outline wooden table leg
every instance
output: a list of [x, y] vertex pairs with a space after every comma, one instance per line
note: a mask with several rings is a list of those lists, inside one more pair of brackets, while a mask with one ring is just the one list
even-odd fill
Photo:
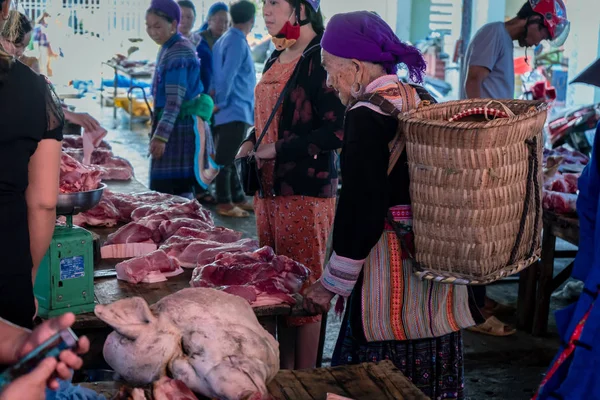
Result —
[[322, 314], [322, 315], [320, 335], [318, 349], [316, 364], [316, 368], [321, 368], [322, 366], [324, 347], [326, 339], [326, 330], [328, 313], [326, 312]]
[[539, 268], [539, 262], [536, 262], [520, 273], [517, 308], [517, 328], [526, 332], [531, 333], [535, 313], [535, 309]]
[[544, 227], [542, 243], [542, 248], [536, 305], [536, 309], [533, 326], [532, 335], [537, 336], [544, 335], [547, 331], [553, 282], [554, 263], [554, 259], [556, 244], [556, 238], [551, 232], [550, 227]]

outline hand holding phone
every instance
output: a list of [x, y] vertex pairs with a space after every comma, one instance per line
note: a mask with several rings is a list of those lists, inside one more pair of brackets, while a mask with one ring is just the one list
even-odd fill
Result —
[[10, 367], [0, 374], [0, 390], [4, 389], [8, 385], [33, 371], [41, 362], [47, 358], [55, 358], [57, 363], [60, 353], [65, 350], [74, 350], [77, 348], [78, 338], [70, 328], [68, 328], [58, 332], [20, 359], [17, 363]]
[[56, 372], [57, 360], [52, 358], [46, 358], [30, 373], [19, 378], [4, 388], [0, 393], [0, 400], [19, 400], [23, 399], [34, 400], [45, 400], [48, 382]]
[[[36, 349], [40, 347], [59, 332], [69, 328], [75, 323], [75, 315], [70, 312], [59, 317], [48, 320], [38, 326], [31, 332], [24, 330], [22, 335], [18, 338], [12, 339], [10, 345], [14, 350], [14, 355], [6, 359], [0, 360], [3, 364], [15, 364]], [[82, 367], [83, 362], [79, 355], [87, 353], [90, 345], [89, 340], [85, 337], [81, 337], [78, 341], [76, 350], [65, 350], [60, 353], [58, 357], [58, 362], [54, 359], [49, 359], [54, 362], [55, 368], [53, 375], [47, 382], [48, 389], [56, 390], [59, 386], [57, 379], [69, 379], [72, 374], [72, 370], [77, 370]], [[17, 381], [6, 388], [8, 389], [14, 387]], [[23, 379], [32, 374], [29, 374], [20, 379]], [[0, 400], [4, 400], [4, 398], [0, 396]]]

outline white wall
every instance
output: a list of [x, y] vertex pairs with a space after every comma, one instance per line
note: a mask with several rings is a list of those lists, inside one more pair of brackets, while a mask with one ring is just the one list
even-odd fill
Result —
[[394, 29], [396, 28], [398, 0], [325, 0], [321, 2], [322, 11], [326, 19], [338, 13], [367, 10], [376, 12], [378, 14]]
[[471, 37], [484, 25], [488, 23], [495, 22], [505, 21], [506, 5], [506, 0], [473, 0], [473, 13]]
[[[567, 6], [567, 13], [571, 22], [572, 20], [570, 34], [565, 45], [565, 53], [569, 59], [569, 82], [588, 66], [597, 59], [600, 54], [600, 25], [598, 15], [600, 15], [600, 1], [580, 0], [569, 0]], [[600, 90], [588, 85], [578, 84], [568, 85], [567, 94], [567, 106], [582, 104], [592, 103], [596, 101], [600, 101]]]
[[405, 41], [409, 41], [410, 37], [412, 22], [411, 13], [412, 15], [412, 6], [413, 0], [397, 0], [397, 16], [395, 30], [397, 35], [401, 40]]

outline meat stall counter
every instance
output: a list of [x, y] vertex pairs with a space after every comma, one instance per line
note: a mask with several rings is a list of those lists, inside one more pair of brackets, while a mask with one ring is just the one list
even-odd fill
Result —
[[[192, 269], [184, 269], [181, 274], [169, 278], [162, 282], [134, 284], [118, 279], [115, 267], [122, 259], [102, 259], [100, 255], [100, 249], [107, 237], [119, 229], [120, 225], [108, 228], [87, 228], [94, 237], [94, 299], [96, 304], [107, 305], [123, 299], [134, 297], [142, 297], [150, 306], [168, 295], [190, 287], [193, 271]], [[112, 330], [107, 324], [103, 322], [92, 312], [78, 314], [76, 322], [73, 328], [78, 334], [88, 336], [92, 343], [92, 348], [85, 358], [85, 364], [87, 368], [104, 368], [105, 366], [102, 355], [102, 347], [107, 336]], [[274, 326], [279, 318], [287, 316], [307, 316], [301, 305], [301, 298], [298, 294], [293, 296], [297, 304], [293, 305], [287, 303], [253, 307], [254, 312], [263, 326]], [[148, 188], [134, 178], [129, 181], [107, 181], [107, 191], [126, 194], [147, 192]]]

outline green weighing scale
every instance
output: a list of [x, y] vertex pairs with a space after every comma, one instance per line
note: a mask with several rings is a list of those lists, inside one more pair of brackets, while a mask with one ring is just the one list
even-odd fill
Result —
[[89, 210], [98, 204], [106, 184], [101, 184], [99, 188], [92, 191], [63, 194], [58, 196], [57, 215], [66, 216], [66, 225], [57, 225], [49, 248], [40, 265], [34, 287], [34, 292], [39, 304], [38, 315], [43, 318], [49, 318], [58, 316], [68, 312], [79, 314], [94, 311], [94, 268], [93, 237], [90, 232], [80, 227], [73, 225], [73, 215]]

